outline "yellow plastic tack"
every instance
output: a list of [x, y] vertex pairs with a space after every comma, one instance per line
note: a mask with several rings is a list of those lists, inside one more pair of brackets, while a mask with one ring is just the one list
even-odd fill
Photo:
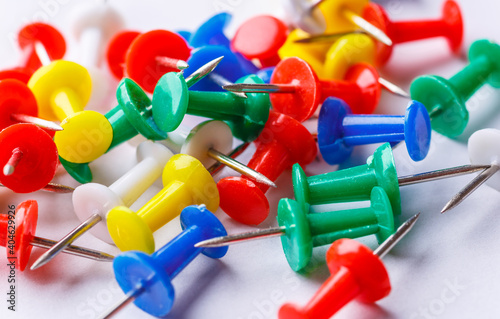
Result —
[[156, 250], [153, 236], [154, 232], [179, 215], [186, 206], [204, 204], [210, 212], [217, 210], [219, 206], [219, 195], [216, 184], [211, 175], [198, 160], [191, 156], [183, 154], [177, 154], [172, 157], [164, 168], [162, 176], [164, 188], [140, 209], [136, 213], [125, 207], [116, 207], [107, 214], [107, 225], [111, 238], [121, 251], [138, 250], [151, 254]]
[[28, 86], [32, 91], [36, 98], [38, 104], [40, 117], [52, 121], [61, 121], [70, 115], [83, 110], [90, 98], [92, 87], [92, 81], [89, 73], [86, 68], [76, 63], [62, 60], [52, 62], [48, 66], [43, 66], [34, 73], [28, 82]]
[[111, 125], [105, 116], [95, 111], [84, 111], [73, 114], [62, 121], [61, 126], [65, 130], [56, 132], [54, 139], [56, 145], [60, 156], [67, 161], [74, 163], [88, 163], [98, 158], [108, 150], [111, 144], [113, 137], [113, 130]]
[[326, 53], [332, 44], [328, 42], [322, 42], [303, 44], [294, 42], [295, 40], [305, 38], [310, 36], [307, 33], [299, 29], [295, 29], [288, 35], [287, 39], [281, 48], [279, 49], [278, 54], [281, 59], [292, 57], [298, 57], [309, 63], [315, 72], [318, 73], [323, 69], [323, 63]]
[[333, 44], [326, 54], [324, 66], [321, 73], [318, 73], [318, 76], [323, 79], [340, 80], [344, 79], [344, 77], [348, 69], [353, 65], [357, 63], [364, 62], [374, 65], [376, 52], [374, 40], [365, 34], [350, 34], [342, 37]]
[[320, 4], [319, 7], [325, 18], [326, 25], [326, 29], [325, 33], [333, 33], [348, 32], [353, 31], [359, 28], [349, 20], [345, 14], [345, 10], [349, 10], [357, 15], [361, 16], [364, 8], [369, 2], [369, 0], [328, 0]]

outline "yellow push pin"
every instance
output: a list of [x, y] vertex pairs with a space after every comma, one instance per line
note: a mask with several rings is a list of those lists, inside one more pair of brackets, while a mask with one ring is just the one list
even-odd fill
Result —
[[113, 241], [121, 251], [138, 250], [151, 254], [155, 251], [154, 232], [179, 215], [183, 208], [190, 205], [205, 205], [209, 211], [216, 211], [219, 206], [219, 195], [216, 184], [209, 172], [205, 169], [201, 162], [191, 156], [183, 154], [177, 154], [170, 159], [163, 170], [162, 177], [164, 188], [139, 210], [135, 212], [125, 206], [119, 206], [110, 210], [107, 216], [107, 227]]
[[28, 86], [34, 94], [38, 104], [40, 117], [52, 121], [62, 121], [67, 117], [83, 110], [90, 98], [92, 89], [92, 82], [89, 72], [82, 66], [73, 62], [63, 60], [59, 60], [43, 66], [34, 73], [28, 82]]

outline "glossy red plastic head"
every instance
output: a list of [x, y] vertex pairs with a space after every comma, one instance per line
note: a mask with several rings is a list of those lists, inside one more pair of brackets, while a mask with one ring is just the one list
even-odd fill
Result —
[[140, 32], [134, 31], [124, 31], [119, 33], [118, 33], [111, 39], [107, 48], [106, 57], [107, 62], [108, 66], [115, 78], [121, 80], [124, 76], [124, 72], [126, 56], [127, 51], [131, 44], [140, 34]]
[[354, 114], [372, 114], [378, 105], [381, 94], [381, 86], [379, 82], [379, 73], [374, 67], [367, 63], [358, 63], [349, 68], [345, 76], [344, 80], [355, 84], [360, 89], [360, 94], [354, 94], [347, 97], [343, 97], [344, 101], [350, 106]]
[[[375, 3], [370, 3], [366, 5], [363, 11], [363, 17], [372, 24], [384, 32], [390, 39], [394, 39], [392, 24], [386, 12], [383, 7]], [[379, 41], [375, 41], [376, 49], [376, 65], [382, 65], [386, 64], [392, 54], [393, 50], [393, 46], [388, 46]]]
[[37, 117], [38, 113], [37, 103], [35, 97], [27, 85], [17, 80], [11, 79], [4, 80], [0, 80], [0, 131], [10, 126], [19, 123], [11, 118], [11, 114], [22, 114]]
[[0, 71], [0, 80], [13, 79], [20, 81], [25, 84], [27, 84], [33, 72], [26, 68], [19, 67], [15, 67], [17, 68], [8, 69]]
[[28, 53], [23, 64], [23, 66], [34, 72], [42, 65], [40, 60], [34, 50], [35, 43], [38, 42], [42, 43], [46, 50], [51, 60], [55, 60], [62, 59], [66, 52], [66, 44], [63, 36], [58, 30], [47, 24], [38, 22], [27, 25], [21, 29], [18, 35], [18, 42], [20, 47]]
[[390, 293], [391, 287], [387, 271], [381, 260], [367, 247], [356, 241], [351, 239], [341, 239], [334, 242], [327, 252], [326, 258], [331, 275], [319, 289], [308, 304], [304, 307], [299, 307], [292, 304], [285, 304], [279, 311], [278, 318], [283, 319], [314, 318], [329, 318], [350, 301], [355, 298], [363, 302], [371, 303], [383, 298]]
[[237, 30], [231, 42], [231, 47], [233, 51], [240, 53], [249, 60], [256, 59], [260, 60], [262, 67], [267, 67], [276, 65], [280, 60], [278, 55], [278, 51], [285, 42], [287, 38], [288, 28], [284, 22], [272, 16], [266, 15], [260, 15], [245, 21]]
[[[36, 229], [38, 216], [38, 206], [36, 200], [28, 200], [19, 204], [15, 211], [15, 215], [5, 214], [0, 214], [0, 245], [6, 248], [8, 262], [14, 261], [16, 269], [23, 271], [26, 267], [31, 253], [32, 247], [31, 242], [36, 233]], [[9, 219], [12, 221], [9, 226]]]
[[292, 117], [298, 121], [303, 122], [312, 116], [316, 110], [320, 102], [321, 96], [321, 90], [317, 75], [308, 63], [301, 59], [296, 57], [292, 57], [283, 60], [277, 65], [271, 77], [271, 84], [285, 84], [295, 86], [295, 92], [291, 93], [284, 93], [270, 94], [270, 98], [273, 108], [277, 111]]
[[448, 28], [448, 35], [447, 39], [451, 49], [454, 52], [459, 52], [461, 48], [463, 40], [463, 35], [464, 31], [463, 20], [460, 7], [456, 1], [451, 0], [447, 0], [443, 5], [442, 14], [442, 19], [446, 24]]
[[176, 72], [180, 70], [168, 67], [162, 65], [157, 62], [157, 57], [167, 57], [187, 61], [190, 55], [190, 49], [184, 39], [179, 34], [164, 30], [155, 30], [139, 35], [131, 44], [127, 52], [126, 61], [126, 75], [135, 81], [147, 92], [152, 93], [158, 80], [167, 72]]
[[[53, 179], [58, 163], [58, 154], [56, 146], [52, 138], [43, 130], [32, 124], [16, 124], [6, 128], [0, 132], [0, 182], [5, 186], [18, 193], [28, 193], [36, 191], [47, 185]], [[9, 160], [13, 152], [17, 147], [22, 153], [22, 157], [17, 165], [13, 174], [7, 176], [2, 173], [1, 169]]]

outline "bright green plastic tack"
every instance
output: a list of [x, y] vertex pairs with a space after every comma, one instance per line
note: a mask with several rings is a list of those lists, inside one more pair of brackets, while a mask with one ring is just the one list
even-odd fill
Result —
[[432, 128], [436, 131], [448, 137], [454, 137], [460, 135], [465, 129], [468, 122], [469, 116], [465, 103], [481, 86], [487, 83], [496, 88], [500, 88], [500, 46], [497, 44], [488, 40], [478, 40], [473, 43], [469, 50], [469, 65], [448, 80], [438, 76], [427, 75], [416, 78], [411, 85], [410, 90], [412, 99], [416, 100], [424, 104], [430, 115]]
[[341, 238], [356, 238], [374, 234], [380, 243], [394, 233], [395, 229], [393, 211], [388, 196], [381, 187], [374, 187], [370, 194], [370, 207], [318, 213], [310, 213], [294, 200], [288, 199], [280, 200], [278, 208], [278, 222], [280, 226], [285, 227], [285, 236], [280, 237], [285, 255], [289, 264], [294, 271], [299, 271], [305, 268], [311, 260], [313, 247], [328, 245]]
[[401, 203], [399, 186], [397, 173], [394, 161], [392, 150], [389, 143], [385, 143], [378, 148], [371, 157], [367, 159], [367, 164], [346, 169], [313, 176], [307, 177], [298, 163], [293, 166], [292, 175], [295, 199], [302, 208], [307, 207], [309, 205], [317, 205], [343, 202], [367, 200], [370, 198], [372, 189], [376, 186], [382, 187], [385, 191], [390, 200], [394, 213], [398, 215], [401, 213]]

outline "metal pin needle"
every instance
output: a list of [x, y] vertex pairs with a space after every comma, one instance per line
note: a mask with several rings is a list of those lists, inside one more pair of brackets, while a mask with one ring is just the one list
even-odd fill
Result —
[[219, 63], [223, 58], [223, 56], [220, 57], [215, 59], [209, 62], [198, 69], [185, 79], [186, 82], [188, 87], [190, 87], [213, 71]]
[[27, 115], [23, 114], [11, 114], [11, 119], [18, 122], [27, 123], [33, 124], [41, 128], [53, 131], [62, 131], [63, 129], [61, 126], [51, 121], [45, 120], [40, 118]]
[[[85, 258], [98, 261], [104, 261], [109, 262], [113, 261], [114, 257], [112, 255], [102, 252], [78, 246], [70, 245], [62, 251], [64, 253]], [[30, 243], [32, 246], [46, 249], [50, 248], [57, 243], [55, 241], [34, 236]]]

